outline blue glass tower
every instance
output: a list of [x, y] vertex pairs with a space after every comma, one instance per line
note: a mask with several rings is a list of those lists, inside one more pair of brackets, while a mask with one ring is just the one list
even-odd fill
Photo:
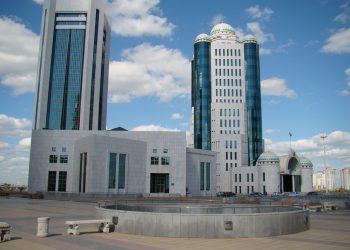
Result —
[[244, 39], [244, 55], [246, 67], [246, 95], [247, 113], [248, 155], [248, 163], [250, 166], [254, 166], [259, 156], [263, 153], [264, 149], [264, 145], [262, 135], [262, 125], [261, 102], [260, 77], [259, 50], [259, 46], [255, 38], [251, 36], [246, 36]]
[[196, 39], [194, 46], [194, 57], [192, 61], [192, 106], [194, 114], [194, 148], [210, 150], [211, 148], [211, 78], [210, 69], [211, 71], [210, 62], [210, 37], [205, 34], [200, 34]]
[[106, 120], [108, 78], [109, 54], [110, 27], [105, 12], [104, 0], [45, 0], [43, 4], [43, 9], [39, 61], [37, 75], [37, 91], [34, 122], [34, 129], [71, 130], [105, 130]]
[[48, 112], [46, 124], [46, 128], [53, 129], [66, 129], [75, 130], [79, 129], [80, 121], [80, 110], [81, 88], [83, 68], [83, 64], [86, 21], [57, 21], [67, 17], [79, 17], [86, 20], [86, 14], [59, 13], [61, 14], [56, 14], [56, 20], [53, 51], [52, 54], [51, 73], [49, 85], [49, 98], [47, 112]]

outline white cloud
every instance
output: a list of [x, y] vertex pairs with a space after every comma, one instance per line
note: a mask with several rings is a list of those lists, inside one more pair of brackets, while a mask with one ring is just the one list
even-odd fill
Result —
[[259, 47], [260, 56], [261, 55], [269, 55], [273, 52], [272, 51], [271, 49], [263, 48]]
[[350, 4], [348, 3], [346, 3], [340, 6], [340, 7], [342, 10], [342, 12], [335, 17], [334, 20], [334, 21], [342, 23], [345, 23], [350, 20]]
[[166, 48], [162, 45], [153, 46], [149, 44], [145, 43], [132, 48], [122, 51], [123, 61], [111, 61], [109, 71], [109, 101], [113, 103], [129, 102], [135, 98], [145, 96], [156, 96], [163, 102], [167, 102], [178, 96], [187, 96], [190, 92], [190, 78], [191, 72], [190, 62], [179, 50]]
[[348, 90], [341, 90], [339, 94], [342, 96], [345, 96], [350, 95], [350, 91]]
[[114, 0], [110, 2], [109, 1], [107, 9], [112, 20], [112, 31], [117, 34], [123, 36], [136, 37], [145, 35], [152, 36], [160, 36], [167, 37], [171, 35], [175, 25], [169, 22], [168, 22], [167, 18], [160, 16], [161, 12], [158, 6], [160, 0]]
[[[301, 139], [292, 141], [292, 147], [297, 153], [305, 156], [309, 158], [314, 162], [322, 162], [324, 155], [324, 145], [326, 148], [326, 158], [328, 162], [334, 162], [335, 160], [346, 161], [350, 161], [350, 133], [345, 131], [333, 131], [327, 135], [325, 142], [321, 138], [322, 134], [318, 134], [310, 138], [306, 139]], [[265, 142], [266, 149], [274, 152], [279, 155], [282, 155], [287, 153], [290, 146], [290, 142], [288, 141], [273, 142], [268, 138]]]
[[6, 158], [4, 156], [0, 155], [0, 161], [2, 161]]
[[183, 115], [178, 113], [174, 113], [173, 115], [172, 113], [171, 119], [175, 120], [182, 119], [185, 117]]
[[21, 94], [28, 92], [34, 92], [35, 85], [37, 58], [39, 46], [39, 36], [34, 33], [30, 30], [26, 28], [24, 24], [20, 23], [19, 19], [15, 19], [2, 16], [0, 19], [0, 34], [4, 34], [0, 36], [0, 74], [1, 84], [13, 88], [15, 96]]
[[149, 124], [151, 125], [141, 125], [136, 127], [131, 130], [134, 131], [164, 131], [177, 132], [181, 130], [175, 129], [174, 129], [163, 127], [159, 125]]
[[271, 15], [275, 12], [272, 9], [268, 8], [260, 8], [257, 4], [256, 6], [252, 6], [246, 9], [246, 11], [250, 17], [254, 19], [258, 19], [267, 21], [270, 20]]
[[16, 147], [16, 150], [21, 151], [29, 151], [31, 146], [31, 137], [29, 137], [21, 139]]
[[319, 40], [310, 40], [303, 46], [306, 47], [310, 47], [315, 45], [319, 43]]
[[321, 51], [328, 53], [334, 53], [338, 54], [345, 53], [350, 53], [350, 28], [343, 28], [338, 30], [334, 33], [326, 40], [326, 44], [322, 47]]
[[19, 137], [27, 136], [30, 134], [31, 126], [31, 121], [25, 118], [18, 119], [18, 118], [11, 117], [4, 114], [0, 114], [0, 135], [7, 136], [21, 136]]
[[270, 134], [278, 133], [281, 131], [278, 129], [266, 129], [266, 131], [265, 129], [263, 133], [267, 135]]
[[11, 148], [11, 145], [9, 143], [3, 142], [0, 141], [0, 150], [7, 150]]
[[247, 30], [253, 34], [258, 40], [260, 44], [262, 44], [269, 41], [273, 41], [274, 39], [274, 35], [271, 33], [265, 33], [260, 26], [260, 23], [256, 22], [250, 22], [252, 23], [247, 23]]
[[44, 0], [34, 0], [32, 1], [38, 4], [43, 4]]
[[350, 86], [350, 68], [349, 68], [344, 71], [344, 72], [346, 76], [347, 80], [347, 85]]
[[0, 170], [0, 183], [4, 183], [23, 184], [27, 184], [28, 177], [29, 161], [29, 157], [16, 156], [8, 159], [4, 159], [1, 163]]
[[284, 96], [290, 98], [296, 98], [297, 96], [296, 92], [293, 90], [288, 88], [287, 84], [285, 79], [280, 78], [276, 77], [272, 77], [274, 78], [267, 79], [262, 81], [261, 84], [262, 93], [263, 95], [272, 96]]
[[220, 23], [225, 22], [223, 21], [227, 18], [223, 15], [221, 14], [217, 14], [219, 15], [216, 15], [213, 17], [211, 22], [211, 26], [213, 26]]

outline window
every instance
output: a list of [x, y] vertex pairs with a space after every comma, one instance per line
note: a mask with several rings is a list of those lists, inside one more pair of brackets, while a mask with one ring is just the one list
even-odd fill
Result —
[[266, 194], [266, 188], [264, 184], [263, 189], [263, 193]]
[[204, 162], [201, 162], [200, 165], [200, 190], [204, 190], [204, 166], [205, 166]]
[[237, 195], [237, 186], [235, 186], [235, 192]]
[[48, 189], [46, 190], [51, 191], [56, 191], [56, 171], [49, 171], [48, 174]]
[[126, 154], [119, 154], [119, 165], [118, 182], [118, 188], [120, 189], [124, 189], [125, 187], [125, 174], [126, 158]]
[[49, 163], [57, 163], [57, 159], [58, 159], [57, 155], [50, 155], [49, 158]]
[[159, 165], [159, 157], [151, 157], [151, 165]]
[[265, 172], [263, 172], [263, 180], [265, 183]]
[[239, 192], [241, 195], [241, 186], [239, 186]]
[[251, 186], [251, 190], [253, 194], [254, 192], [254, 186]]
[[247, 173], [247, 182], [249, 182], [249, 173]]
[[115, 153], [110, 153], [109, 156], [109, 170], [108, 187], [109, 189], [113, 189], [115, 188], [116, 180], [116, 161], [117, 154]]
[[166, 154], [168, 153], [168, 149], [163, 149], [163, 153]]
[[210, 164], [208, 161], [206, 164], [206, 189], [207, 191], [210, 190]]
[[237, 153], [236, 151], [234, 155], [236, 157], [233, 159], [237, 160]]
[[68, 155], [60, 155], [60, 163], [68, 163]]
[[228, 163], [226, 163], [226, 171], [228, 171]]
[[237, 182], [237, 174], [235, 174], [235, 182]]
[[249, 195], [250, 191], [249, 193], [250, 189], [249, 191], [249, 186], [247, 186], [247, 192]]
[[161, 157], [161, 165], [170, 165], [170, 157], [166, 156], [168, 157]]
[[60, 171], [59, 174], [58, 187], [58, 191], [61, 192], [66, 192], [66, 186], [67, 176], [67, 172], [65, 171]]
[[230, 152], [230, 160], [234, 159], [232, 157], [232, 152]]
[[62, 152], [66, 152], [67, 148], [66, 150], [66, 147], [62, 147]]
[[239, 174], [239, 182], [241, 182], [241, 174]]
[[254, 176], [252, 172], [251, 175], [251, 181], [254, 182]]
[[51, 151], [52, 149], [52, 152], [56, 152], [56, 147], [52, 147]]
[[154, 155], [155, 154], [157, 153], [157, 149], [153, 149], [152, 151]]

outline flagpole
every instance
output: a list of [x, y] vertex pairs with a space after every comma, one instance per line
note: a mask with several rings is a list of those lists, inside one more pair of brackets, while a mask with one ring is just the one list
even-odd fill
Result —
[[292, 149], [291, 144], [291, 139], [292, 135], [290, 131], [289, 133], [290, 141], [290, 149]]

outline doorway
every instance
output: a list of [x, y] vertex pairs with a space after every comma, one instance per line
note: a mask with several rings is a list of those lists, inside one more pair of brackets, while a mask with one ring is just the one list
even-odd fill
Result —
[[169, 193], [169, 174], [163, 174], [155, 173], [151, 173], [150, 188], [150, 192], [153, 193]]

